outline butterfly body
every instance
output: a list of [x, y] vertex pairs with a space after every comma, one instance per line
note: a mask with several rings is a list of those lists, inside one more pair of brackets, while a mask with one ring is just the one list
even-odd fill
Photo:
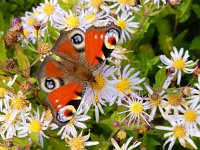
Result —
[[93, 73], [102, 62], [110, 55], [113, 50], [115, 45], [119, 39], [121, 31], [120, 28], [112, 24], [111, 26], [107, 27], [91, 27], [85, 32], [79, 29], [74, 29], [70, 31], [61, 31], [60, 36], [54, 45], [50, 53], [41, 64], [36, 74], [40, 85], [40, 88], [47, 93], [46, 102], [47, 106], [52, 110], [53, 116], [53, 121], [57, 124], [61, 126], [66, 125], [76, 112], [80, 104], [87, 83], [92, 83], [96, 82]]

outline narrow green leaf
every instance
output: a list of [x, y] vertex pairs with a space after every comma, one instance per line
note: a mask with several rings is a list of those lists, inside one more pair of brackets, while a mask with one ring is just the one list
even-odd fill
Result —
[[173, 44], [173, 40], [171, 27], [169, 21], [166, 19], [158, 19], [156, 23], [158, 30], [159, 34], [158, 39], [159, 41], [158, 42], [163, 53], [168, 54], [168, 52], [172, 50]]
[[200, 19], [200, 6], [196, 4], [193, 4], [192, 7], [192, 9], [195, 13], [198, 19]]
[[36, 133], [33, 132], [29, 134], [29, 136], [33, 142], [39, 146], [41, 146], [40, 142], [39, 141], [39, 135], [40, 134]]
[[182, 1], [179, 8], [180, 11], [179, 14], [178, 18], [179, 16], [179, 22], [181, 23], [185, 21], [190, 17], [191, 13], [190, 14], [192, 0], [184, 0], [186, 1]]
[[23, 51], [20, 47], [16, 47], [16, 55], [18, 64], [21, 69], [27, 69], [30, 65], [30, 63], [27, 56], [23, 53]]
[[199, 49], [200, 49], [200, 36], [196, 36], [192, 41], [192, 42], [190, 46], [190, 50]]
[[174, 45], [176, 45], [178, 47], [182, 47], [182, 45], [183, 45], [185, 41], [184, 40], [185, 37], [188, 32], [187, 28], [186, 30], [182, 31], [181, 33], [177, 35], [174, 41]]
[[1, 64], [3, 62], [7, 59], [6, 51], [7, 53], [6, 47], [5, 49], [5, 44], [3, 38], [1, 38], [0, 41], [0, 60]]
[[28, 144], [28, 137], [22, 138], [13, 137], [13, 143], [18, 146], [23, 147]]
[[162, 87], [164, 82], [166, 78], [166, 68], [164, 67], [162, 68], [156, 73], [155, 80], [156, 81], [154, 86], [159, 88]]

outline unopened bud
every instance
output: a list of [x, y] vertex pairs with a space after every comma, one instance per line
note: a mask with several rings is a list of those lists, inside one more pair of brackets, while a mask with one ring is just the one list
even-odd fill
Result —
[[171, 6], [174, 6], [180, 4], [181, 0], [168, 0], [167, 4]]
[[116, 137], [117, 139], [122, 140], [126, 138], [126, 132], [125, 131], [121, 129], [117, 134]]
[[15, 18], [11, 20], [11, 24], [12, 26], [11, 30], [14, 31], [22, 31], [22, 27], [21, 20], [20, 18]]
[[20, 86], [20, 88], [22, 91], [22, 92], [26, 94], [27, 93], [31, 92], [32, 88], [33, 90], [33, 85], [30, 81], [26, 80], [27, 81], [22, 82]]
[[48, 54], [52, 47], [52, 45], [51, 44], [40, 41], [38, 44], [38, 49], [39, 55], [41, 55]]
[[15, 63], [13, 59], [11, 58], [6, 60], [3, 62], [3, 67], [5, 70], [9, 70], [14, 69], [15, 65]]
[[9, 30], [4, 37], [4, 42], [5, 40], [6, 45], [11, 46], [12, 46], [19, 42], [19, 38], [20, 34], [18, 31], [14, 30]]

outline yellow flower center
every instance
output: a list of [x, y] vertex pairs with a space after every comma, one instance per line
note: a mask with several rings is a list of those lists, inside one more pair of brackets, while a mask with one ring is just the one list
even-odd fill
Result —
[[71, 149], [72, 150], [84, 150], [85, 148], [85, 143], [81, 137], [76, 137], [71, 140], [67, 142], [69, 146]]
[[193, 110], [189, 110], [185, 112], [184, 117], [187, 122], [194, 122], [197, 118], [197, 113]]
[[118, 83], [116, 85], [116, 89], [121, 92], [123, 92], [127, 94], [129, 94], [131, 90], [130, 88], [130, 84], [128, 80], [127, 79], [123, 79]]
[[118, 3], [122, 4], [126, 4], [126, 3], [130, 5], [135, 5], [135, 0], [118, 0]]
[[185, 87], [185, 89], [184, 87], [182, 91], [184, 95], [189, 96], [191, 93], [191, 89], [189, 87]]
[[68, 123], [68, 125], [74, 125], [74, 123], [76, 120], [75, 116], [73, 116]]
[[158, 95], [157, 99], [152, 99], [152, 97], [150, 97], [150, 99], [149, 103], [154, 106], [159, 106], [161, 103], [161, 97], [159, 96]]
[[127, 26], [125, 21], [121, 19], [118, 19], [116, 23], [117, 26], [121, 27], [121, 28], [123, 31], [126, 27]]
[[90, 24], [94, 24], [94, 23], [96, 20], [96, 15], [94, 14], [87, 14], [89, 15], [85, 16], [85, 20], [90, 21]]
[[26, 105], [26, 101], [24, 99], [20, 98], [16, 98], [12, 99], [11, 103], [11, 107], [16, 110], [22, 110]]
[[67, 17], [66, 23], [67, 27], [74, 28], [78, 27], [79, 23], [80, 25], [80, 20], [76, 17], [69, 17], [68, 19]]
[[45, 4], [44, 8], [43, 9], [43, 10], [46, 15], [50, 15], [54, 12], [55, 8], [53, 4]]
[[175, 127], [173, 131], [174, 136], [177, 138], [185, 137], [186, 133], [186, 130], [184, 126], [179, 125]]
[[121, 4], [126, 4], [127, 2], [127, 0], [119, 0], [117, 1]]
[[137, 115], [138, 115], [142, 112], [143, 108], [142, 104], [139, 102], [133, 102], [130, 107], [130, 109], [132, 113], [132, 114]]
[[179, 70], [183, 70], [184, 69], [186, 65], [184, 60], [182, 58], [180, 59], [174, 60], [173, 64], [174, 68], [178, 69]]
[[23, 33], [26, 38], [28, 37], [29, 31], [24, 29], [23, 28]]
[[0, 88], [0, 98], [4, 97], [7, 91], [5, 88]]
[[[8, 113], [7, 115], [6, 113], [5, 120], [3, 121], [8, 122], [9, 118], [10, 120], [11, 113]], [[12, 124], [15, 124], [17, 121], [17, 119], [14, 119], [12, 122]]]
[[28, 24], [31, 26], [33, 26], [33, 21], [34, 23], [35, 18], [30, 17], [28, 20]]
[[29, 126], [30, 132], [32, 132], [39, 133], [42, 129], [42, 125], [39, 121], [35, 120], [31, 122]]
[[92, 82], [91, 85], [93, 89], [98, 90], [102, 90], [105, 85], [105, 81], [106, 82], [104, 78], [100, 75], [96, 75], [98, 76], [95, 76], [95, 81], [97, 82]]
[[126, 137], [126, 132], [122, 130], [117, 133], [117, 137], [120, 139], [125, 139]]
[[169, 95], [168, 96], [168, 101], [170, 105], [175, 106], [182, 104], [181, 103], [181, 98], [179, 96]]
[[92, 7], [100, 7], [100, 6], [103, 2], [103, 0], [91, 0], [90, 3]]

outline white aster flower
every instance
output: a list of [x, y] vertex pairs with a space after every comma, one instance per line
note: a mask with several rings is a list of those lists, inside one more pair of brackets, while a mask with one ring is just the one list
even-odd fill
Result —
[[130, 16], [130, 15], [127, 11], [123, 11], [121, 15], [117, 15], [117, 19], [116, 19], [112, 17], [111, 18], [112, 20], [117, 26], [121, 27], [122, 31], [121, 40], [123, 42], [127, 41], [126, 40], [127, 37], [130, 41], [131, 37], [131, 34], [135, 32], [133, 29], [134, 28], [138, 28], [138, 26], [139, 22], [135, 22], [133, 21], [135, 17], [136, 16]]
[[132, 141], [133, 137], [131, 137], [126, 141], [127, 142], [123, 144], [121, 148], [120, 147], [116, 141], [114, 141], [116, 140], [112, 138], [111, 141], [113, 145], [115, 148], [112, 150], [131, 150], [135, 148], [141, 144], [141, 142], [134, 142], [133, 145], [129, 146], [130, 142]]
[[0, 132], [1, 136], [4, 140], [14, 138], [12, 137], [16, 136], [17, 130], [19, 126], [19, 124], [22, 120], [20, 119], [24, 119], [19, 116], [13, 116], [11, 115], [13, 112], [10, 107], [6, 108], [8, 109], [4, 108], [0, 116]]
[[[67, 124], [62, 127], [57, 134], [58, 135], [62, 134], [61, 139], [64, 139], [66, 135], [70, 135], [70, 134], [74, 136], [74, 138], [77, 134], [77, 131], [75, 127], [82, 128], [80, 129], [85, 129], [87, 128], [85, 124], [83, 123], [81, 123], [90, 119], [90, 117], [84, 114], [82, 114], [83, 112], [82, 108], [80, 106], [76, 113]], [[54, 127], [53, 129], [55, 129]]]
[[57, 18], [63, 15], [64, 10], [61, 8], [57, 1], [58, 0], [49, 0], [51, 1], [45, 0], [45, 3], [41, 3], [40, 5], [41, 5], [38, 9], [39, 13], [39, 17], [38, 15], [39, 20], [43, 23], [47, 23], [45, 22], [50, 21], [51, 25], [56, 21], [57, 21]]
[[70, 147], [70, 150], [83, 150], [87, 149], [84, 147], [96, 145], [100, 143], [96, 141], [88, 141], [88, 140], [90, 137], [90, 133], [87, 134], [89, 135], [82, 136], [82, 131], [77, 137], [77, 133], [75, 136], [71, 137], [67, 135], [66, 134], [65, 141], [66, 142], [68, 147]]
[[198, 83], [196, 83], [193, 85], [197, 87], [195, 88], [191, 88], [191, 96], [187, 99], [189, 99], [188, 103], [194, 106], [192, 107], [195, 107], [200, 101], [200, 75], [198, 75]]
[[101, 114], [105, 114], [104, 113], [102, 106], [106, 106], [106, 101], [110, 103], [111, 106], [114, 103], [116, 96], [115, 96], [117, 91], [116, 90], [113, 85], [108, 79], [108, 78], [118, 69], [113, 66], [111, 66], [103, 64], [103, 65], [98, 68], [93, 72], [94, 80], [97, 82], [89, 82], [86, 90], [84, 96], [83, 100], [85, 113], [87, 113], [92, 105], [95, 107], [95, 114], [96, 122], [100, 121], [99, 120], [99, 111]]
[[[122, 103], [122, 106], [127, 107], [125, 108], [129, 109], [122, 112], [121, 112], [118, 114], [128, 113], [121, 122], [125, 121], [125, 119], [126, 121], [128, 117], [129, 119], [127, 120], [129, 120], [127, 124], [129, 125], [131, 124], [135, 124], [137, 122], [138, 127], [139, 125], [141, 120], [144, 120], [149, 126], [149, 124], [146, 118], [150, 118], [152, 117], [144, 111], [146, 111], [146, 110], [151, 108], [151, 107], [148, 102], [148, 101], [145, 102], [144, 103], [142, 98], [138, 96], [134, 97], [132, 94], [130, 97], [126, 97], [123, 102], [125, 103]], [[153, 119], [149, 119], [151, 120]]]
[[91, 11], [95, 13], [97, 13], [100, 9], [106, 11], [108, 13], [110, 10], [108, 6], [106, 6], [106, 1], [108, 0], [80, 0], [80, 3], [82, 3], [86, 6], [84, 6], [87, 10], [88, 8], [90, 12]]
[[3, 80], [4, 85], [5, 83], [7, 88], [1, 87], [0, 88], [0, 112], [4, 111], [3, 110], [3, 106], [5, 106], [7, 109], [9, 104], [10, 99], [11, 99], [9, 95], [10, 95], [10, 91], [7, 89], [11, 89], [13, 84], [14, 84], [15, 81], [18, 75], [15, 75], [12, 79], [11, 77], [7, 83], [4, 81]]
[[180, 95], [176, 93], [176, 91], [173, 92], [175, 93], [170, 94], [166, 94], [162, 96], [162, 98], [164, 102], [162, 104], [162, 108], [166, 111], [160, 110], [162, 115], [164, 118], [173, 113], [173, 115], [178, 115], [180, 111], [183, 107], [187, 107], [188, 104], [187, 103], [185, 99], [185, 98]]
[[136, 94], [135, 91], [138, 90], [140, 91], [144, 89], [137, 85], [141, 83], [146, 79], [144, 78], [140, 78], [137, 76], [141, 73], [139, 71], [135, 73], [132, 72], [134, 72], [134, 68], [130, 68], [129, 69], [130, 65], [126, 65], [122, 73], [121, 72], [121, 67], [118, 68], [117, 72], [117, 76], [113, 75], [113, 81], [110, 81], [111, 83], [115, 85], [116, 90], [118, 91], [116, 95], [118, 96], [118, 103], [120, 106], [122, 99], [123, 99], [125, 95], [131, 94], [135, 95]]
[[190, 137], [189, 138], [189, 133], [190, 133], [184, 125], [179, 122], [177, 122], [171, 119], [167, 120], [169, 121], [172, 126], [173, 127], [163, 126], [156, 126], [155, 128], [159, 130], [165, 130], [170, 132], [164, 134], [164, 138], [169, 137], [168, 140], [166, 140], [163, 146], [163, 149], [166, 145], [166, 144], [170, 143], [168, 149], [169, 150], [171, 150], [175, 143], [176, 139], [178, 139], [180, 143], [184, 148], [186, 145], [185, 141], [186, 141], [191, 144], [191, 146], [195, 149], [197, 149], [196, 145], [194, 143]]
[[114, 103], [114, 99], [113, 98], [116, 92], [117, 92], [112, 83], [110, 83], [109, 77], [111, 77], [117, 69], [113, 66], [111, 66], [103, 64], [96, 70], [93, 73], [94, 78], [95, 82], [90, 82], [87, 87], [87, 89], [85, 95], [86, 95], [85, 98], [88, 99], [92, 99], [96, 98], [100, 100], [104, 99], [108, 102], [112, 104]]
[[110, 61], [115, 65], [118, 67], [121, 65], [121, 61], [124, 60], [128, 60], [128, 59], [125, 54], [129, 53], [131, 51], [129, 51], [125, 48], [119, 46], [115, 46], [115, 47], [112, 53], [111, 52], [111, 56], [107, 59]]
[[84, 20], [88, 22], [89, 23], [88, 27], [92, 26], [93, 25], [98, 27], [101, 26], [107, 26], [110, 22], [110, 18], [109, 18], [107, 13], [103, 10], [96, 13], [93, 12], [88, 10], [81, 10], [82, 15], [83, 13], [84, 19]]
[[161, 61], [165, 64], [167, 69], [172, 68], [176, 69], [175, 70], [173, 74], [171, 75], [173, 76], [177, 75], [177, 84], [179, 85], [181, 81], [181, 73], [182, 71], [188, 74], [193, 73], [195, 69], [193, 69], [189, 68], [193, 66], [197, 63], [192, 61], [193, 60], [188, 61], [189, 53], [188, 55], [188, 51], [187, 49], [184, 55], [183, 54], [184, 50], [182, 47], [178, 53], [178, 51], [176, 47], [173, 47], [173, 52], [170, 53], [170, 54], [172, 58], [172, 59], [167, 58], [165, 55], [161, 55], [160, 57]]
[[115, 3], [113, 5], [109, 6], [111, 10], [112, 9], [116, 7], [115, 15], [116, 14], [118, 14], [121, 10], [121, 12], [128, 11], [130, 14], [131, 12], [130, 10], [138, 11], [140, 10], [136, 7], [134, 7], [136, 4], [136, 0], [108, 0]]
[[153, 107], [151, 107], [151, 111], [150, 116], [152, 117], [148, 119], [148, 121], [152, 121], [150, 120], [153, 119], [156, 113], [157, 109], [157, 107], [160, 111], [162, 115], [162, 107], [165, 101], [164, 101], [162, 97], [165, 92], [164, 90], [158, 92], [154, 92], [150, 87], [149, 85], [145, 84], [145, 88], [146, 88], [149, 94], [149, 101], [148, 101], [151, 106]]
[[56, 22], [52, 25], [57, 29], [61, 30], [65, 29], [66, 31], [70, 30], [74, 28], [79, 28], [85, 31], [88, 27], [89, 23], [88, 21], [84, 20], [84, 16], [83, 15], [85, 14], [79, 14], [81, 15], [74, 14], [70, 9], [69, 12], [64, 12], [63, 14], [65, 15], [58, 16]]
[[12, 114], [11, 114], [10, 118], [13, 118], [11, 119], [8, 119], [11, 121], [10, 123], [13, 121], [11, 120], [15, 118], [16, 118], [16, 116], [20, 115], [22, 118], [23, 121], [27, 113], [29, 113], [31, 109], [31, 103], [28, 102], [25, 97], [21, 91], [20, 90], [17, 94], [13, 93], [9, 93], [11, 94], [7, 95], [9, 100], [9, 104], [7, 108], [6, 106], [6, 109], [10, 109], [12, 110]]
[[[197, 125], [200, 125], [200, 105], [198, 105], [194, 107], [194, 105], [190, 105], [190, 107], [186, 107], [185, 109], [181, 108], [180, 111], [182, 113], [176, 116], [172, 116], [172, 118], [174, 118], [181, 122], [190, 133], [191, 136], [200, 136], [199, 134], [200, 134], [199, 130]], [[182, 114], [184, 115], [181, 115]]]
[[35, 111], [33, 115], [31, 114], [29, 114], [31, 115], [26, 117], [26, 121], [24, 121], [21, 123], [21, 127], [18, 128], [19, 131], [17, 136], [21, 138], [24, 137], [28, 136], [28, 134], [34, 133], [38, 134], [39, 139], [40, 143], [42, 146], [43, 148], [43, 137], [48, 138], [50, 138], [46, 135], [45, 135], [43, 131], [44, 131], [45, 129], [46, 131], [49, 126], [49, 124], [50, 122], [44, 120], [45, 114], [45, 113], [44, 111], [40, 117], [40, 114], [39, 109], [36, 110], [38, 111]]

